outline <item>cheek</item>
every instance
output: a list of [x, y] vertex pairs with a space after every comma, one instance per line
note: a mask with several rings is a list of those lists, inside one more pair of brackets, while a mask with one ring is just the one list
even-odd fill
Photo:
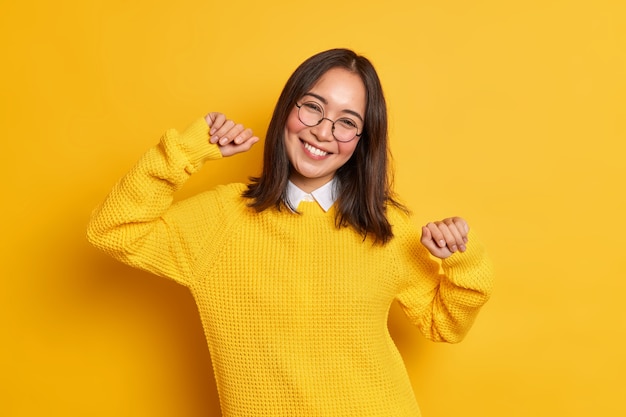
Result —
[[294, 111], [292, 111], [287, 119], [285, 127], [286, 133], [287, 135], [291, 134], [295, 134], [299, 133], [302, 129], [306, 127], [306, 126], [301, 123], [297, 116], [297, 113]]
[[358, 144], [358, 140], [356, 140], [346, 143], [336, 142], [338, 143], [338, 147], [339, 153], [340, 154], [346, 157], [346, 159], [349, 159], [355, 151]]

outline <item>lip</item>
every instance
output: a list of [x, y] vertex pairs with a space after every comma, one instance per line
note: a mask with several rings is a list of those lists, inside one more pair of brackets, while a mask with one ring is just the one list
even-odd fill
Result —
[[[319, 160], [324, 159], [331, 155], [333, 153], [332, 152], [315, 145], [301, 139], [300, 140], [302, 144], [302, 148], [306, 154], [308, 156], [313, 159]], [[325, 154], [327, 155], [316, 155], [312, 153], [306, 148], [305, 144], [320, 150], [327, 153]]]

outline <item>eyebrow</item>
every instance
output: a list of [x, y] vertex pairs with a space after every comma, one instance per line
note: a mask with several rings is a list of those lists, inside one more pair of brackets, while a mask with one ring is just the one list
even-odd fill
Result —
[[[317, 94], [310, 92], [307, 93], [303, 95], [306, 96], [311, 96], [319, 100], [324, 104], [327, 105], [328, 101], [323, 97]], [[351, 114], [358, 118], [363, 122], [365, 122], [364, 121], [361, 115], [357, 112], [353, 110], [348, 109], [344, 109], [343, 112]]]

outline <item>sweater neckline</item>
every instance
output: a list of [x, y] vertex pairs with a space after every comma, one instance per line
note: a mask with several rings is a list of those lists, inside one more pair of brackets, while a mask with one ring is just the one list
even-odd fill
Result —
[[307, 216], [326, 217], [330, 216], [334, 216], [335, 212], [335, 206], [330, 207], [328, 211], [326, 211], [315, 201], [310, 201], [303, 200], [299, 204], [296, 211], [302, 215]]

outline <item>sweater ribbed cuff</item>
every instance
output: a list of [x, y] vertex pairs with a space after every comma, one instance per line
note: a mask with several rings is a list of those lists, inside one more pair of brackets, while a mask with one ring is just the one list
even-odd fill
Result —
[[484, 253], [484, 249], [482, 243], [477, 240], [474, 236], [468, 236], [469, 238], [465, 252], [457, 252], [442, 260], [442, 264], [446, 267], [450, 267], [454, 268], [461, 267], [470, 267], [475, 264], [480, 262]]
[[181, 145], [183, 151], [187, 155], [193, 166], [193, 172], [199, 170], [203, 163], [210, 160], [223, 158], [218, 146], [209, 142], [209, 127], [204, 118], [199, 118], [183, 131]]
[[443, 269], [454, 284], [467, 288], [472, 288], [483, 292], [490, 293], [492, 289], [493, 283], [491, 279], [493, 266], [485, 251], [483, 244], [473, 234], [469, 239], [466, 252], [458, 252], [443, 260], [442, 265]]

